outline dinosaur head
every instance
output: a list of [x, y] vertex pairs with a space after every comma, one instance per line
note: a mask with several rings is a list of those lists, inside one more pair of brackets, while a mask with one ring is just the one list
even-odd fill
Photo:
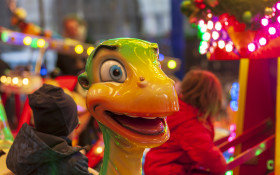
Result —
[[88, 58], [85, 72], [80, 75], [78, 79], [83, 88], [88, 89], [88, 93], [86, 99], [87, 107], [90, 112], [97, 120], [102, 128], [109, 129], [115, 139], [124, 139], [130, 143], [142, 147], [153, 147], [158, 146], [166, 141], [169, 137], [169, 131], [165, 117], [178, 110], [178, 105], [177, 96], [174, 87], [174, 82], [164, 74], [160, 67], [158, 59], [158, 48], [157, 44], [137, 39], [125, 38], [118, 38], [105, 41], [97, 46], [93, 52]]

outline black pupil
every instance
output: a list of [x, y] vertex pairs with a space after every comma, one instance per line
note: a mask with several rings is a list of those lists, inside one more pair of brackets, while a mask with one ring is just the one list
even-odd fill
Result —
[[120, 70], [119, 69], [115, 69], [113, 72], [114, 77], [115, 76], [119, 76], [120, 74]]

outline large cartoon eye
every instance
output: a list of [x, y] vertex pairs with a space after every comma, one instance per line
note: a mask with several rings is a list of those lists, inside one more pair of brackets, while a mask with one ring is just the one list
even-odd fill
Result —
[[100, 77], [102, 81], [112, 81], [119, 82], [121, 83], [125, 81], [126, 77], [126, 73], [124, 67], [118, 61], [112, 60], [108, 60], [102, 63], [100, 70]]

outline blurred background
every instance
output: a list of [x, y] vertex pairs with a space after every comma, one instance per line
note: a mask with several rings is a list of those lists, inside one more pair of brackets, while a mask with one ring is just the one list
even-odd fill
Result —
[[[239, 61], [208, 61], [205, 55], [200, 55], [198, 50], [199, 42], [197, 34], [198, 32], [196, 28], [189, 24], [188, 20], [180, 11], [180, 6], [181, 0], [104, 0], [102, 1], [94, 0], [16, 0], [16, 6], [25, 9], [26, 13], [26, 21], [36, 24], [45, 30], [48, 30], [57, 35], [63, 35], [63, 20], [71, 15], [76, 17], [85, 22], [86, 28], [86, 38], [85, 42], [95, 44], [103, 40], [112, 38], [125, 37], [140, 38], [152, 42], [159, 43], [160, 53], [168, 59], [175, 58], [178, 67], [172, 71], [167, 67], [167, 72], [176, 75], [180, 80], [189, 69], [194, 67], [198, 67], [212, 71], [219, 76], [224, 86], [237, 80], [238, 74]], [[0, 42], [0, 57], [13, 68], [19, 65], [35, 64], [35, 61], [38, 54], [38, 50], [24, 47], [7, 45]], [[11, 24], [12, 13], [9, 9], [9, 1], [1, 1], [0, 12], [0, 26], [13, 30], [19, 30]], [[45, 54], [45, 63], [49, 73], [55, 68], [57, 56], [56, 51], [47, 51]]]
[[[79, 42], [85, 43], [95, 46], [104, 40], [113, 38], [126, 37], [137, 38], [153, 42], [158, 43], [160, 54], [159, 59], [161, 63], [163, 71], [169, 76], [176, 81], [180, 81], [188, 70], [195, 68], [199, 68], [211, 71], [219, 77], [224, 89], [224, 111], [223, 115], [228, 118], [227, 124], [223, 126], [223, 123], [217, 123], [221, 128], [228, 129], [232, 117], [228, 112], [227, 107], [231, 105], [231, 111], [237, 111], [237, 96], [232, 103], [232, 93], [238, 94], [239, 88], [238, 84], [239, 60], [233, 61], [209, 61], [205, 55], [200, 54], [199, 49], [200, 41], [197, 27], [189, 23], [189, 19], [181, 12], [180, 7], [182, 0], [77, 0], [2, 0], [0, 7], [0, 27], [17, 32], [28, 34], [34, 34], [61, 40], [66, 43], [69, 38]], [[54, 78], [59, 75], [76, 75], [84, 69], [87, 55], [82, 56], [76, 53], [66, 55], [58, 50], [54, 49], [41, 50], [37, 42], [37, 46], [26, 47], [29, 43], [19, 44], [10, 44], [7, 38], [7, 42], [0, 42], [0, 49], [1, 75], [7, 75], [16, 74], [20, 77], [25, 77], [24, 72], [36, 72], [36, 65], [41, 64], [40, 73], [42, 78]], [[11, 128], [16, 128], [19, 118], [14, 115], [20, 116], [20, 112], [16, 112], [13, 107], [7, 108], [9, 105], [5, 105], [7, 117], [16, 121], [11, 122]], [[25, 96], [26, 90], [19, 98], [20, 102], [16, 102], [15, 98], [7, 98], [12, 104], [19, 103], [18, 107], [19, 111], [23, 110]], [[40, 84], [39, 79], [34, 78], [30, 80], [30, 89], [36, 89]], [[2, 86], [2, 91], [9, 94], [18, 93], [9, 86]], [[5, 36], [2, 31], [1, 38], [5, 41]], [[23, 25], [17, 21], [25, 21]], [[86, 94], [78, 90], [80, 94]], [[9, 39], [13, 40], [13, 36]], [[227, 130], [225, 134], [229, 134]], [[224, 132], [220, 132], [223, 136]], [[13, 70], [8, 72], [6, 70]]]

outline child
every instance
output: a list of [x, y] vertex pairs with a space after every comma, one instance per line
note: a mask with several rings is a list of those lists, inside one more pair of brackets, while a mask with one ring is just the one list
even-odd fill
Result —
[[[227, 165], [225, 160], [222, 154], [217, 147], [213, 144], [214, 132], [213, 126], [211, 120], [216, 117], [221, 108], [222, 94], [222, 88], [220, 83], [216, 76], [208, 71], [197, 70], [193, 70], [185, 75], [181, 85], [181, 92], [179, 95], [179, 101], [180, 111], [172, 115], [167, 117], [167, 121], [170, 131], [170, 139], [165, 143], [159, 147], [153, 148], [147, 153], [144, 166], [145, 175], [186, 175], [191, 174], [221, 174], [225, 172]], [[202, 166], [204, 171], [201, 171]]]
[[8, 154], [6, 162], [8, 167], [13, 173], [21, 175], [44, 175], [42, 174], [51, 175], [89, 175], [87, 157], [80, 153], [81, 148], [71, 146], [71, 142], [69, 138], [67, 138], [78, 125], [77, 105], [69, 95], [65, 94], [61, 88], [45, 84], [43, 86], [32, 94], [28, 95], [29, 100], [29, 104], [33, 112], [35, 129], [25, 123], [20, 130]]

